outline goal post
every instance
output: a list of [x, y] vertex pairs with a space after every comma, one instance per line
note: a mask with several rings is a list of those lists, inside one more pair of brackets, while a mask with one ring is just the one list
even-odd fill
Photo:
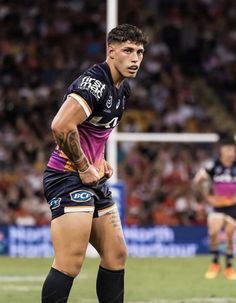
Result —
[[[199, 142], [214, 142], [218, 141], [218, 135], [213, 133], [158, 133], [140, 133], [118, 132], [116, 127], [111, 134], [108, 141], [107, 146], [107, 160], [112, 166], [114, 170], [113, 176], [110, 178], [111, 183], [117, 183], [118, 179], [118, 174], [117, 170], [118, 166], [118, 142], [126, 141], [133, 142], [180, 142], [184, 143]], [[107, 35], [110, 30], [118, 25], [118, 0], [106, 0], [106, 31]]]
[[178, 143], [212, 143], [217, 142], [219, 138], [218, 134], [212, 133], [139, 133], [123, 132], [113, 131], [113, 132], [108, 141], [107, 146], [107, 159], [109, 163], [110, 163], [114, 170], [113, 175], [110, 180], [112, 184], [118, 182], [118, 142], [143, 142]]

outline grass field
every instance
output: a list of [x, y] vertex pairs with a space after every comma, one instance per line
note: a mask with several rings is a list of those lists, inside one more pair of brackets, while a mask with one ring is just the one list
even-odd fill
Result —
[[[228, 281], [221, 275], [217, 279], [208, 281], [203, 278], [205, 270], [208, 267], [209, 257], [186, 258], [129, 258], [127, 265], [126, 276], [126, 291], [125, 302], [134, 303], [143, 303], [147, 302], [152, 303], [236, 303], [236, 281]], [[41, 287], [45, 277], [51, 264], [51, 259], [29, 259], [0, 257], [0, 303], [35, 303], [40, 302], [40, 297]], [[99, 261], [98, 259], [86, 259], [80, 277], [75, 280], [69, 301], [69, 303], [96, 303], [95, 285], [97, 268]]]

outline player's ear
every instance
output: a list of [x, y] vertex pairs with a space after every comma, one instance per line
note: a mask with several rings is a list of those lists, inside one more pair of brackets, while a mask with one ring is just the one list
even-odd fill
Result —
[[114, 51], [115, 53], [114, 45], [110, 44], [109, 44], [107, 48], [107, 54], [110, 59], [114, 59]]

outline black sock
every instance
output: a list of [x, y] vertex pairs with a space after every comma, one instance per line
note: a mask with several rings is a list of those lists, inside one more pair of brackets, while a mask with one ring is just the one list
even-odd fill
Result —
[[97, 277], [97, 283], [96, 287], [99, 303], [123, 303], [124, 301], [124, 270], [118, 270], [116, 271], [108, 270], [100, 266], [99, 269]]
[[212, 262], [218, 264], [219, 262], [219, 251], [217, 250], [213, 250], [211, 251], [212, 257]]
[[233, 255], [234, 254], [226, 254], [226, 267], [232, 267]]
[[43, 285], [42, 292], [42, 303], [66, 303], [73, 283], [74, 278], [67, 275], [61, 272], [54, 268], [51, 268], [45, 281]]

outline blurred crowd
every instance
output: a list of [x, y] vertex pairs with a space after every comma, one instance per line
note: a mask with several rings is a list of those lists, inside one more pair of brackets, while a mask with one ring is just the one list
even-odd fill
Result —
[[119, 177], [124, 182], [126, 190], [125, 221], [127, 225], [137, 224], [146, 225], [164, 224], [171, 225], [206, 225], [207, 215], [212, 208], [206, 204], [198, 190], [193, 186], [192, 181], [194, 174], [198, 170], [200, 165], [210, 160], [212, 157], [217, 156], [217, 148], [216, 144], [203, 143], [148, 143], [135, 144], [131, 143], [120, 143], [119, 156], [122, 160], [119, 169]]
[[[48, 224], [50, 220], [50, 212], [42, 191], [42, 176], [48, 157], [55, 145], [50, 129], [50, 123], [61, 103], [65, 90], [69, 83], [88, 67], [105, 59], [106, 19], [106, 1], [87, 0], [23, 1], [0, 1], [0, 198], [0, 224]], [[127, 110], [119, 127], [119, 131], [138, 132], [211, 132], [234, 131], [235, 123], [233, 118], [236, 113], [236, 3], [232, 0], [154, 0], [150, 1], [136, 0], [119, 0], [119, 23], [132, 23], [140, 27], [148, 34], [150, 42], [145, 54], [144, 62], [137, 78], [131, 81], [133, 93], [127, 105]], [[133, 144], [121, 143], [119, 149], [119, 177], [126, 183], [126, 224], [156, 224], [205, 224], [208, 207], [192, 193], [191, 178], [203, 161], [213, 155], [213, 147], [209, 145], [196, 145], [145, 143]]]

